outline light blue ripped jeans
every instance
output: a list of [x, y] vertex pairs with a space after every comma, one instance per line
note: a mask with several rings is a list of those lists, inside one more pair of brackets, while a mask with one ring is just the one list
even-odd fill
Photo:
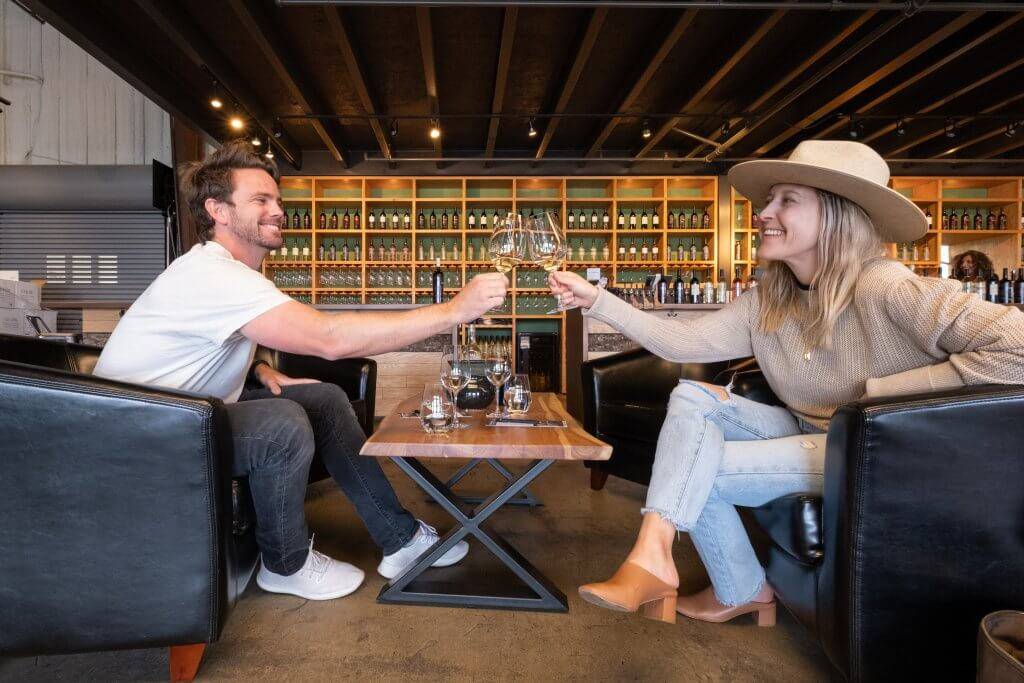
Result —
[[655, 511], [679, 530], [688, 532], [707, 570], [718, 600], [727, 606], [747, 603], [761, 590], [766, 578], [737, 512], [735, 506], [757, 507], [785, 494], [822, 491], [826, 439], [822, 430], [797, 418], [786, 408], [762, 404], [731, 393], [726, 401], [695, 381], [682, 380], [670, 397], [666, 420], [660, 433], [644, 513]]

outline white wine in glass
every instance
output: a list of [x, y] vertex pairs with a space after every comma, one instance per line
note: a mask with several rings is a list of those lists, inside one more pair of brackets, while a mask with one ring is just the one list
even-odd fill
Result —
[[[557, 219], [552, 212], [544, 212], [529, 219], [528, 232], [533, 262], [549, 273], [560, 269], [564, 263], [567, 255], [565, 234]], [[559, 296], [557, 307], [546, 314], [555, 314], [571, 308], [563, 305]]]

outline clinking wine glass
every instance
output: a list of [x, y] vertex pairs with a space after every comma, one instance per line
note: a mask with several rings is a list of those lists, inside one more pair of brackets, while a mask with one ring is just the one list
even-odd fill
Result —
[[[528, 230], [532, 261], [549, 273], [559, 270], [565, 262], [566, 256], [566, 241], [565, 234], [559, 222], [552, 212], [546, 211], [529, 219]], [[560, 294], [557, 298], [558, 303], [555, 309], [549, 310], [546, 314], [554, 314], [568, 310], [573, 307], [562, 305]]]
[[511, 375], [511, 362], [507, 353], [501, 352], [497, 352], [488, 356], [485, 360], [485, 375], [488, 380], [495, 388], [496, 402], [496, 413], [491, 416], [503, 416], [502, 386], [507, 382]]
[[453, 429], [461, 429], [468, 428], [468, 425], [459, 422], [459, 415], [457, 402], [458, 394], [469, 384], [471, 369], [469, 361], [464, 350], [457, 346], [448, 346], [443, 350], [440, 372], [441, 382], [450, 393], [455, 410]]
[[514, 213], [509, 213], [505, 219], [496, 223], [488, 242], [488, 256], [496, 270], [503, 274], [507, 273], [524, 260], [526, 236], [520, 217]]

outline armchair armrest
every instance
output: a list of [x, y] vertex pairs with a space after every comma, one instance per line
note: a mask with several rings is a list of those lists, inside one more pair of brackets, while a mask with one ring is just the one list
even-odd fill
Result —
[[228, 609], [225, 563], [231, 522], [231, 442], [223, 406], [216, 400], [182, 392], [166, 391], [16, 363], [0, 362], [0, 520], [0, 654], [56, 653], [211, 642], [217, 639]]
[[657, 411], [663, 416], [667, 405], [669, 395], [682, 377], [710, 382], [729, 365], [725, 362], [706, 364], [692, 363], [680, 364], [664, 360], [644, 349], [638, 348], [592, 360], [582, 363], [583, 417], [583, 427], [593, 435], [600, 431], [600, 407], [604, 405], [640, 411]]
[[818, 618], [821, 640], [830, 659], [851, 680], [936, 679], [959, 680], [973, 677], [975, 636], [980, 617], [993, 610], [1024, 606], [1024, 419], [1024, 387], [987, 385], [919, 395], [875, 399], [843, 406], [833, 417], [827, 441], [823, 518], [826, 551], [818, 586]]
[[342, 388], [352, 402], [362, 401], [363, 413], [360, 417], [364, 432], [368, 435], [372, 434], [375, 412], [376, 382], [377, 366], [376, 361], [368, 358], [350, 358], [331, 361], [313, 356], [292, 354], [259, 347], [256, 354], [255, 359], [267, 361], [274, 368], [291, 377], [305, 377], [335, 384]]

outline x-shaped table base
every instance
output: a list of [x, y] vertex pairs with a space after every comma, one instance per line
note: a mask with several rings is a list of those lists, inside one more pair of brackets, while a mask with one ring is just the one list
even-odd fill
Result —
[[[559, 612], [568, 612], [568, 604], [565, 596], [512, 546], [485, 523], [491, 515], [509, 502], [555, 461], [551, 460], [535, 460], [525, 472], [508, 482], [503, 488], [484, 500], [469, 515], [462, 511], [460, 498], [415, 458], [391, 457], [392, 461], [454, 518], [457, 524], [402, 574], [385, 585], [378, 596], [378, 602], [385, 603]], [[447, 583], [418, 579], [436, 561], [461, 540], [471, 535], [476, 538], [522, 582], [499, 594], [474, 594]], [[532, 595], [523, 595], [524, 584]]]
[[[498, 460], [491, 458], [473, 458], [449, 478], [444, 484], [450, 491], [471, 471], [481, 463], [485, 461], [500, 475], [508, 482], [512, 482], [515, 475]], [[525, 507], [538, 507], [544, 504], [524, 487], [521, 493], [509, 500], [506, 504], [510, 506]], [[456, 500], [465, 505], [480, 505], [486, 498], [478, 497], [470, 497], [457, 495]], [[428, 498], [427, 502], [435, 502], [432, 498]]]

